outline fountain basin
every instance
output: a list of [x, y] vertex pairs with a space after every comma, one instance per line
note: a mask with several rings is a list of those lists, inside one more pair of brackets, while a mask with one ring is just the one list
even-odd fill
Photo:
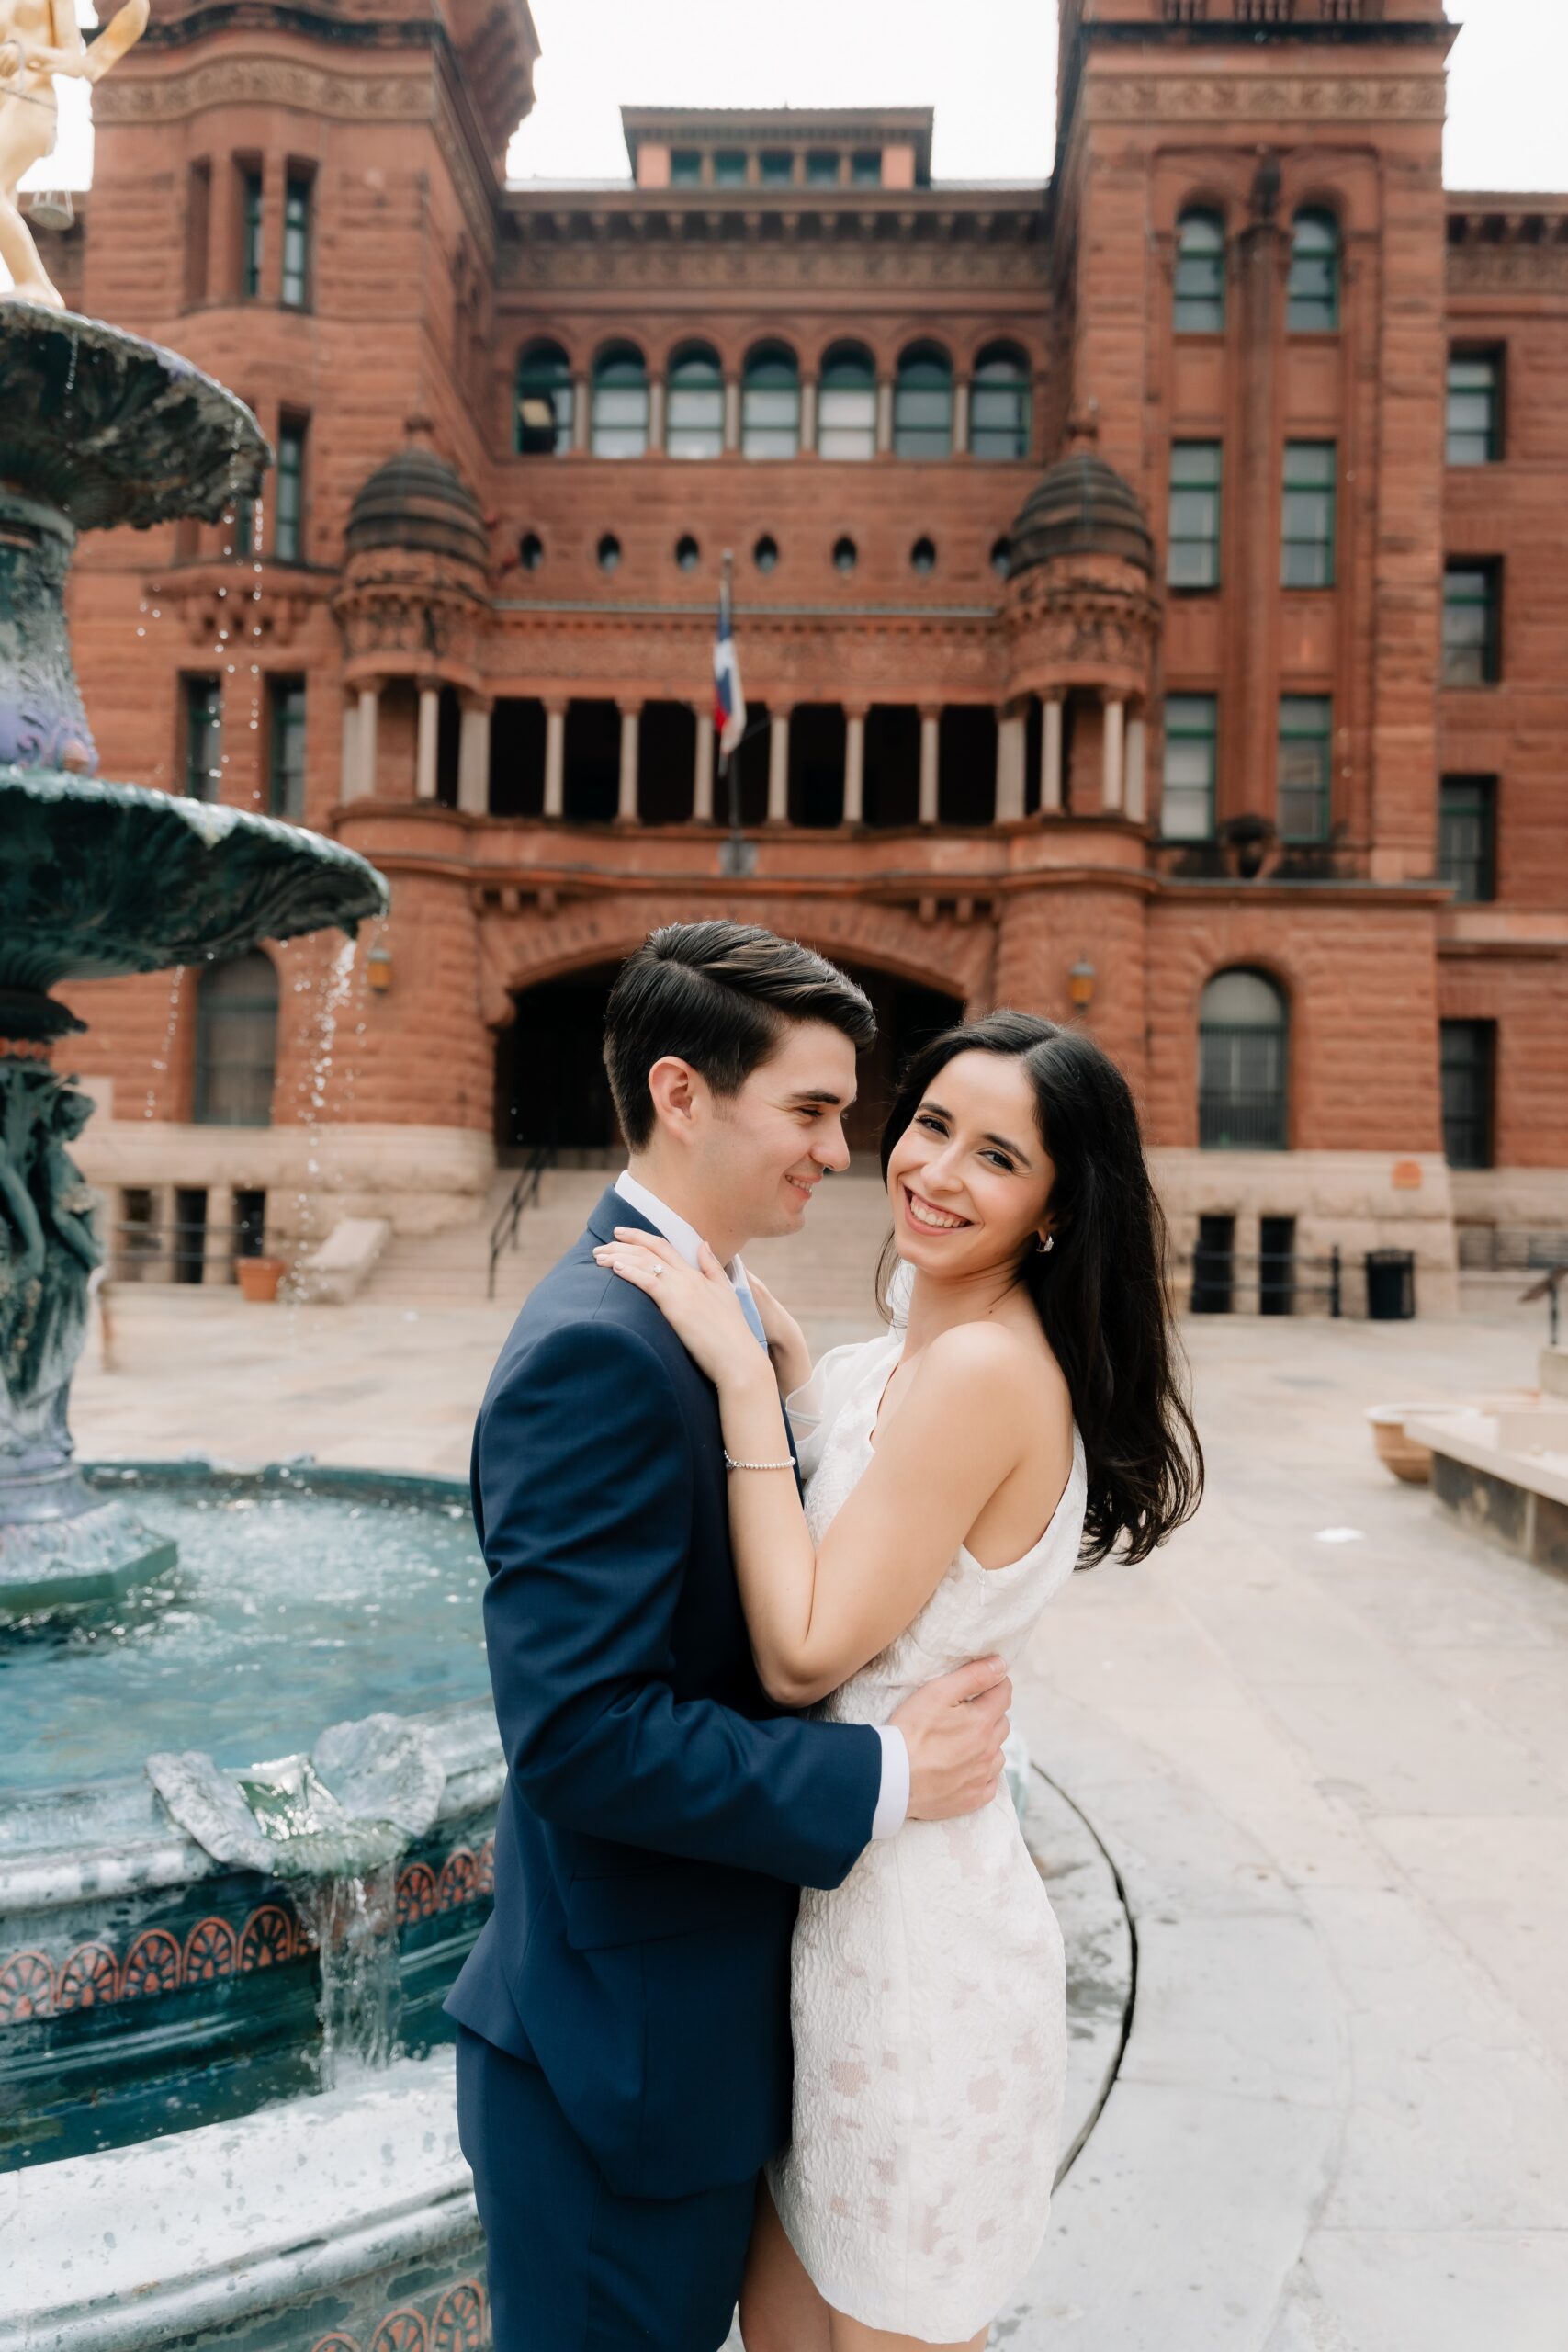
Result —
[[141, 1767], [149, 1750], [194, 1746], [237, 1768], [311, 1746], [325, 1724], [346, 1714], [389, 1709], [428, 1731], [446, 1776], [435, 1820], [395, 1866], [397, 2040], [416, 2051], [447, 2037], [440, 2005], [489, 1911], [494, 1812], [502, 1779], [479, 1618], [484, 1577], [462, 1482], [284, 1465], [241, 1475], [191, 1464], [90, 1471], [91, 1490], [127, 1498], [176, 1532], [181, 1556], [176, 1568], [116, 1610], [21, 1624], [0, 1635], [0, 1708], [9, 1736], [0, 1772], [0, 2170], [62, 2160], [247, 2114], [270, 2101], [320, 2087], [322, 2061], [322, 1966], [305, 1890], [287, 1875], [221, 1865], [175, 1823]]

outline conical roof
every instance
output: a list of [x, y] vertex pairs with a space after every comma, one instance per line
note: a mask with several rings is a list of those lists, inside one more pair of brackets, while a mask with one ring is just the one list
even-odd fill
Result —
[[1061, 458], [1046, 470], [1020, 511], [1010, 534], [1009, 578], [1055, 558], [1077, 554], [1118, 556], [1152, 574], [1154, 563], [1153, 543], [1140, 501], [1129, 483], [1092, 450], [1078, 450]]
[[384, 548], [421, 550], [485, 567], [490, 554], [479, 501], [454, 467], [429, 446], [417, 424], [406, 447], [370, 473], [353, 501], [345, 531], [345, 545], [349, 556]]

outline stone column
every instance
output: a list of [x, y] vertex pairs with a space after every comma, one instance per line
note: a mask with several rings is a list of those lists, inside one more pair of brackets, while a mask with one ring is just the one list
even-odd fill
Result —
[[968, 379], [960, 379], [954, 385], [953, 428], [953, 445], [954, 455], [967, 456], [969, 452], [969, 421], [971, 389]]
[[1140, 715], [1130, 718], [1127, 724], [1126, 751], [1126, 813], [1135, 822], [1141, 824], [1146, 820], [1147, 808], [1146, 789], [1146, 729], [1145, 718]]
[[788, 819], [789, 717], [788, 710], [776, 708], [770, 704], [771, 735], [767, 819], [770, 823], [784, 824]]
[[621, 728], [617, 822], [633, 824], [637, 819], [639, 722], [640, 704], [622, 704], [620, 707]]
[[920, 712], [920, 756], [919, 806], [919, 821], [923, 825], [933, 825], [938, 821], [939, 798], [940, 711], [923, 708]]
[[418, 691], [418, 717], [416, 748], [415, 796], [418, 800], [435, 800], [437, 788], [437, 752], [439, 719], [440, 690], [438, 685], [421, 682]]
[[366, 684], [360, 688], [358, 721], [358, 791], [361, 796], [372, 796], [377, 788], [378, 762], [378, 684]]
[[1123, 805], [1125, 705], [1121, 697], [1106, 697], [1103, 707], [1102, 807], [1106, 813], [1120, 812]]
[[491, 732], [492, 703], [489, 698], [466, 694], [462, 700], [459, 740], [457, 799], [459, 810], [477, 816], [488, 815], [490, 805]]
[[590, 440], [591, 389], [589, 379], [584, 376], [573, 378], [572, 448], [581, 453], [588, 449]]
[[358, 713], [357, 704], [345, 696], [342, 710], [339, 799], [346, 803], [360, 793]]
[[234, 1225], [234, 1194], [232, 1187], [215, 1183], [208, 1187], [202, 1281], [203, 1286], [219, 1286], [233, 1282]]
[[544, 814], [547, 819], [560, 819], [564, 812], [564, 728], [567, 705], [563, 702], [547, 702], [546, 766], [544, 801]]
[[818, 388], [816, 379], [807, 378], [801, 384], [800, 447], [803, 452], [814, 454], [817, 445], [817, 414]]
[[723, 388], [723, 447], [727, 454], [736, 452], [740, 445], [740, 386], [738, 379], [726, 378]]
[[662, 379], [655, 379], [649, 383], [649, 415], [648, 454], [662, 454], [665, 438], [665, 386]]
[[865, 712], [862, 709], [851, 709], [846, 712], [846, 742], [842, 815], [842, 822], [852, 825], [863, 823], [863, 775]]
[[996, 822], [1018, 822], [1024, 815], [1026, 745], [1025, 719], [1021, 713], [1010, 708], [998, 714], [995, 808]]
[[876, 390], [876, 450], [879, 455], [890, 454], [893, 445], [893, 409], [894, 389], [890, 379], [878, 379]]
[[1063, 804], [1063, 768], [1064, 704], [1062, 696], [1053, 695], [1044, 698], [1043, 705], [1043, 725], [1041, 804], [1042, 814], [1060, 813]]
[[696, 711], [696, 728], [693, 812], [694, 821], [704, 824], [713, 822], [715, 772], [715, 726], [712, 709], [704, 705]]

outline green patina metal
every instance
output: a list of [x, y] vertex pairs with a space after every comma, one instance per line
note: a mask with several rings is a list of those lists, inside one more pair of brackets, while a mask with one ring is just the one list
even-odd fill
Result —
[[85, 1330], [89, 1279], [99, 1259], [88, 1193], [68, 1151], [91, 1106], [46, 1064], [49, 1044], [83, 1025], [51, 992], [62, 982], [197, 964], [335, 924], [348, 932], [389, 903], [381, 877], [355, 854], [292, 825], [96, 778], [96, 755], [73, 667], [64, 604], [67, 571], [78, 530], [218, 516], [233, 499], [254, 496], [272, 454], [247, 408], [181, 356], [101, 322], [12, 303], [0, 339], [0, 1623], [59, 1604], [109, 1598], [169, 1564], [169, 1547], [118, 1503], [92, 1496], [73, 1469], [67, 1414], [69, 1385]]

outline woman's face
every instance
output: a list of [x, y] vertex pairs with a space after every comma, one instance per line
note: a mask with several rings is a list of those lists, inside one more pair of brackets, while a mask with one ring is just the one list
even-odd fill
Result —
[[919, 1270], [950, 1279], [1014, 1266], [1049, 1226], [1048, 1204], [1055, 1172], [1037, 1128], [1034, 1089], [1022, 1058], [973, 1049], [958, 1053], [935, 1074], [890, 1156], [887, 1179], [897, 1253]]

